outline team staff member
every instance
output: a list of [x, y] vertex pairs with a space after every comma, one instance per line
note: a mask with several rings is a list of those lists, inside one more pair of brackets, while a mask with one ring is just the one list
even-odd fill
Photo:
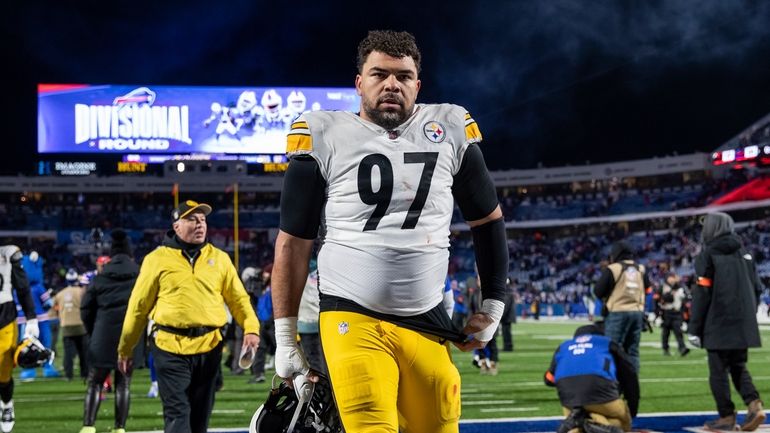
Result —
[[26, 324], [24, 338], [37, 338], [39, 334], [39, 329], [36, 316], [34, 302], [31, 295], [29, 282], [21, 264], [22, 254], [19, 248], [14, 245], [0, 246], [0, 387], [0, 430], [5, 433], [11, 432], [15, 422], [15, 416], [13, 400], [14, 383], [12, 376], [12, 372], [14, 365], [14, 353], [17, 346], [18, 334], [16, 305], [13, 298], [12, 290], [15, 289], [18, 298], [26, 317]]
[[762, 288], [753, 258], [744, 248], [740, 239], [734, 230], [734, 222], [728, 214], [715, 212], [705, 216], [701, 236], [703, 244], [701, 253], [697, 256], [694, 263], [697, 283], [693, 290], [692, 314], [688, 329], [689, 339], [697, 347], [703, 347], [708, 352], [709, 380], [710, 387], [720, 418], [706, 422], [705, 427], [712, 430], [736, 430], [735, 406], [730, 395], [730, 378], [748, 409], [746, 417], [739, 429], [743, 431], [754, 431], [766, 418], [762, 402], [746, 365], [748, 361], [748, 348], [761, 347], [761, 341], [756, 317], [757, 307]]
[[613, 433], [631, 430], [631, 418], [637, 415], [639, 399], [639, 388], [638, 377], [633, 365], [619, 344], [604, 336], [598, 325], [588, 325], [577, 328], [573, 338], [562, 343], [554, 354], [551, 364], [544, 377], [546, 385], [556, 387], [564, 413], [567, 417], [560, 426], [557, 433], [566, 433], [577, 427], [587, 433], [602, 432]]
[[665, 356], [670, 356], [669, 343], [670, 333], [673, 331], [678, 344], [678, 349], [681, 356], [685, 356], [691, 351], [686, 346], [681, 328], [683, 320], [682, 313], [682, 307], [687, 295], [684, 288], [680, 285], [679, 278], [674, 272], [670, 272], [666, 277], [666, 281], [661, 290], [661, 295], [659, 303], [662, 312], [663, 320], [661, 327], [661, 337], [663, 352]]
[[60, 329], [63, 337], [64, 353], [63, 366], [67, 380], [72, 380], [74, 376], [74, 357], [78, 357], [80, 369], [79, 373], [82, 379], [87, 378], [88, 368], [88, 363], [86, 359], [87, 339], [87, 332], [80, 315], [81, 302], [88, 284], [85, 277], [81, 275], [78, 281], [66, 287], [57, 293], [54, 298], [54, 308], [60, 320]]
[[149, 316], [155, 323], [151, 344], [164, 413], [165, 433], [203, 433], [207, 431], [209, 418], [213, 407], [216, 384], [222, 352], [223, 338], [220, 330], [227, 322], [226, 304], [235, 319], [244, 330], [243, 350], [256, 349], [259, 342], [259, 325], [248, 296], [228, 255], [206, 241], [206, 216], [212, 211], [209, 205], [189, 200], [180, 204], [173, 212], [173, 229], [167, 233], [162, 245], [145, 257], [131, 295], [118, 347], [118, 367], [123, 374], [129, 374], [132, 366], [132, 350], [145, 330]]
[[[460, 413], [460, 377], [450, 357], [449, 340], [465, 351], [483, 347], [493, 336], [503, 312], [508, 254], [503, 216], [479, 146], [481, 135], [477, 125], [464, 108], [449, 104], [433, 105], [415, 104], [419, 89], [420, 53], [413, 36], [407, 32], [373, 31], [359, 44], [356, 89], [361, 98], [360, 113], [319, 111], [303, 114], [292, 125], [287, 148], [291, 161], [283, 183], [280, 230], [277, 239], [272, 281], [277, 344], [276, 371], [284, 379], [308, 371], [308, 365], [296, 342], [297, 316], [314, 239], [323, 225], [323, 240], [318, 259], [321, 340], [335, 397], [346, 432], [457, 432]], [[472, 230], [484, 298], [481, 310], [471, 317], [463, 331], [454, 328], [443, 306], [442, 289], [448, 269], [449, 228], [455, 199]]]
[[594, 290], [595, 296], [603, 300], [608, 312], [605, 319], [605, 335], [622, 346], [632, 361], [638, 374], [640, 365], [639, 358], [639, 345], [646, 321], [644, 311], [646, 293], [651, 284], [647, 276], [644, 266], [635, 262], [633, 246], [624, 241], [619, 241], [612, 245], [610, 255], [611, 264], [605, 268], [596, 283]]

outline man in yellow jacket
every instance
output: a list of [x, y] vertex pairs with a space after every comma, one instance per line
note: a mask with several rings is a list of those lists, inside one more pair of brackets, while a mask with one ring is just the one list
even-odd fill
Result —
[[147, 326], [148, 318], [154, 321], [150, 347], [153, 353], [164, 417], [164, 433], [206, 433], [214, 400], [216, 379], [221, 361], [223, 339], [220, 330], [227, 322], [226, 304], [234, 318], [244, 330], [242, 353], [253, 353], [259, 343], [259, 324], [248, 296], [228, 255], [206, 241], [207, 230], [206, 217], [211, 211], [210, 205], [189, 200], [180, 204], [173, 212], [173, 229], [167, 233], [162, 245], [145, 257], [129, 301], [118, 348], [118, 368], [125, 374], [130, 374], [132, 367], [132, 351]]

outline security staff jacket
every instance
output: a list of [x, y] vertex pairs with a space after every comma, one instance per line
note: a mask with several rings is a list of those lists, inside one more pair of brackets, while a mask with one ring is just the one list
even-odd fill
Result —
[[621, 394], [626, 398], [632, 416], [635, 416], [638, 408], [639, 392], [638, 378], [633, 365], [621, 347], [604, 335], [582, 334], [562, 343], [554, 354], [551, 364], [544, 377], [546, 385], [557, 387], [560, 401], [563, 406], [569, 408], [581, 407], [587, 405], [607, 403], [619, 399]]
[[[259, 323], [248, 296], [228, 255], [207, 242], [192, 259], [188, 259], [171, 230], [166, 236], [162, 245], [145, 257], [131, 295], [118, 348], [118, 356], [125, 358], [130, 357], [133, 348], [146, 328], [148, 318], [153, 320], [156, 326], [155, 344], [159, 349], [172, 353], [185, 355], [205, 353], [215, 348], [223, 339], [220, 330], [227, 322], [226, 304], [235, 320], [239, 323], [246, 333], [259, 334]], [[207, 332], [197, 336], [184, 330], [203, 329]]]

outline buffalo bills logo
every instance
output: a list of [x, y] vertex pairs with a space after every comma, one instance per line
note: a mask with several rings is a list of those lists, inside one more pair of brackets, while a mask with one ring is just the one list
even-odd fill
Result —
[[130, 92], [123, 96], [116, 97], [113, 102], [113, 105], [121, 105], [136, 104], [145, 103], [151, 105], [153, 104], [156, 97], [156, 93], [145, 87], [140, 87]]

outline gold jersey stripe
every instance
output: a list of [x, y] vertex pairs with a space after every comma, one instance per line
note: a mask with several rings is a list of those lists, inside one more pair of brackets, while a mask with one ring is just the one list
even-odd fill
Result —
[[291, 129], [295, 129], [308, 128], [308, 126], [307, 122], [303, 121], [299, 121], [292, 123], [291, 128]]
[[312, 150], [312, 136], [308, 133], [299, 133], [295, 132], [287, 135], [287, 144], [286, 153], [289, 154], [302, 151], [308, 152]]
[[476, 122], [471, 119], [470, 123], [466, 124], [465, 129], [466, 140], [470, 142], [478, 142], [482, 140], [482, 136], [480, 131]]

